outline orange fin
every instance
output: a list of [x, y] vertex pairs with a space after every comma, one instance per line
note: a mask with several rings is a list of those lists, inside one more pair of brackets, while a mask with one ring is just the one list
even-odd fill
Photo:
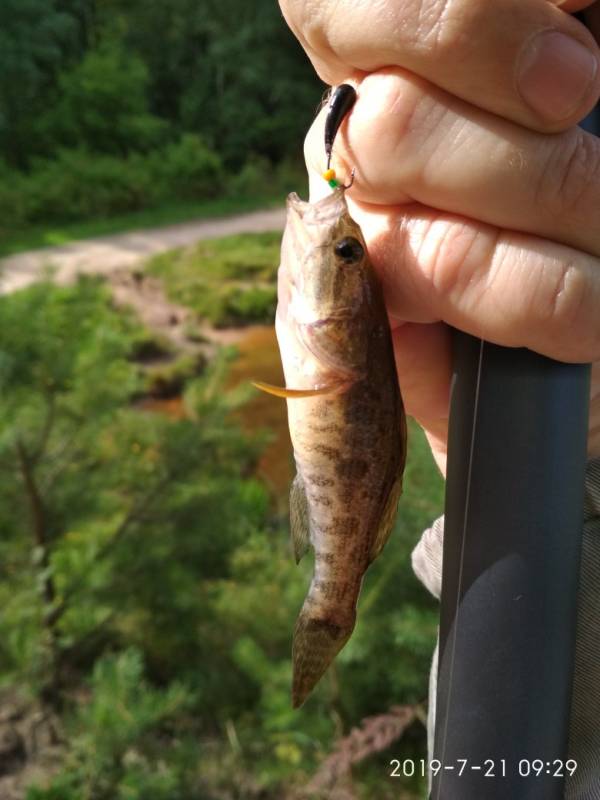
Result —
[[253, 381], [251, 385], [264, 392], [282, 398], [303, 398], [327, 395], [336, 392], [345, 384], [337, 383], [327, 385], [314, 389], [292, 389], [284, 387], [279, 387], [266, 383], [258, 381]]

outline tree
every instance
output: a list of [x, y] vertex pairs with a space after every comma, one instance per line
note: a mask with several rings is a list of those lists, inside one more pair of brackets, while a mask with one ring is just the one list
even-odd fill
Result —
[[143, 647], [156, 672], [170, 672], [181, 659], [199, 661], [206, 647], [197, 634], [198, 619], [208, 619], [206, 601], [195, 589], [199, 581], [228, 574], [228, 556], [240, 538], [260, 524], [264, 511], [264, 493], [250, 480], [239, 477], [257, 453], [228, 420], [229, 405], [216, 388], [213, 370], [190, 389], [190, 402], [203, 423], [144, 415], [130, 406], [139, 387], [139, 369], [130, 359], [143, 332], [133, 320], [111, 309], [105, 288], [96, 281], [82, 281], [75, 287], [58, 288], [44, 283], [2, 299], [0, 322], [0, 470], [0, 553], [3, 572], [0, 593], [2, 605], [0, 671], [29, 681], [49, 704], [59, 706], [67, 677], [90, 664], [107, 645], [124, 639]]
[[[321, 90], [308, 60], [282, 19], [278, 6], [270, 0], [263, 0], [250, 4], [237, 0], [174, 0], [167, 4], [135, 0], [122, 4], [118, 15], [124, 29], [124, 42], [140, 56], [149, 69], [153, 112], [187, 131], [201, 133], [210, 145], [225, 157], [230, 166], [238, 167], [253, 152], [278, 161], [283, 155], [300, 152], [303, 133], [310, 121], [318, 101]], [[114, 26], [115, 9], [113, 4], [111, 17]]]
[[56, 0], [4, 0], [0, 7], [0, 152], [9, 163], [21, 167], [25, 166], [33, 145], [30, 135], [36, 116], [49, 100], [58, 70], [64, 65], [73, 47], [76, 30], [73, 17], [59, 6]]
[[[364, 717], [387, 712], [391, 705], [419, 703], [424, 697], [436, 623], [434, 606], [409, 570], [409, 554], [418, 534], [441, 503], [442, 486], [423, 439], [411, 428], [411, 453], [397, 527], [384, 553], [367, 573], [360, 602], [357, 630], [306, 706], [295, 712], [290, 705], [291, 631], [311, 576], [310, 557], [296, 567], [288, 544], [287, 523], [272, 510], [264, 487], [254, 477], [259, 441], [242, 434], [232, 415], [244, 393], [226, 388], [227, 357], [219, 357], [186, 386], [182, 401], [187, 416], [179, 420], [141, 410], [136, 404], [144, 385], [136, 357], [157, 345], [131, 316], [113, 308], [103, 283], [88, 279], [66, 288], [43, 283], [0, 299], [0, 641], [0, 683], [27, 689], [58, 714], [63, 735], [62, 770], [50, 787], [32, 789], [27, 800], [182, 800], [230, 797], [284, 798], [308, 780], [339, 738]], [[379, 764], [361, 765], [356, 780], [370, 796], [390, 798], [384, 753]], [[392, 757], [421, 758], [425, 730], [417, 726], [394, 749]]]
[[58, 82], [59, 99], [42, 117], [38, 125], [43, 137], [51, 142], [53, 147], [82, 148], [94, 152], [124, 156], [133, 151], [146, 151], [159, 143], [167, 127], [166, 123], [149, 113], [147, 92], [149, 76], [145, 65], [137, 56], [127, 53], [117, 42], [107, 42], [88, 52], [79, 64], [60, 75]]

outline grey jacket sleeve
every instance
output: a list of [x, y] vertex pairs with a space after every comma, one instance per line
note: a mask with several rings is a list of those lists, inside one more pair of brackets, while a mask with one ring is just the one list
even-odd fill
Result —
[[[569, 757], [577, 761], [578, 768], [572, 778], [568, 779], [565, 792], [565, 800], [600, 800], [600, 458], [587, 462], [582, 561], [579, 587], [575, 673], [572, 700]], [[443, 533], [443, 517], [440, 517], [422, 536], [412, 555], [413, 568], [417, 576], [433, 595], [439, 599], [441, 592]], [[437, 668], [437, 646], [430, 679], [428, 734], [429, 753], [432, 758]]]

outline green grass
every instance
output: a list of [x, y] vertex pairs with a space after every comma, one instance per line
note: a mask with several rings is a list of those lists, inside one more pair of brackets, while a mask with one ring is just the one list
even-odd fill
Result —
[[189, 307], [217, 327], [238, 326], [251, 323], [269, 323], [273, 321], [276, 301], [276, 275], [278, 266], [281, 235], [277, 232], [244, 234], [202, 242], [192, 248], [175, 250], [159, 255], [149, 262], [147, 269], [151, 274], [160, 277], [171, 300]]
[[408, 421], [408, 454], [404, 480], [405, 492], [401, 501], [406, 503], [414, 517], [415, 528], [421, 530], [427, 525], [431, 523], [435, 517], [442, 513], [444, 502], [445, 482], [432, 456], [430, 447], [422, 429], [414, 419], [409, 416]]
[[228, 197], [196, 203], [180, 203], [152, 209], [142, 210], [109, 218], [53, 225], [37, 226], [15, 231], [8, 236], [0, 238], [0, 257], [39, 248], [65, 244], [72, 241], [134, 230], [146, 229], [185, 222], [200, 218], [210, 218], [281, 205], [284, 198], [284, 192], [251, 197]]
[[158, 399], [167, 399], [175, 397], [180, 397], [183, 393], [187, 382], [202, 373], [206, 366], [206, 359], [200, 354], [194, 355], [182, 355], [170, 362], [163, 364], [150, 365], [145, 369], [142, 395]]

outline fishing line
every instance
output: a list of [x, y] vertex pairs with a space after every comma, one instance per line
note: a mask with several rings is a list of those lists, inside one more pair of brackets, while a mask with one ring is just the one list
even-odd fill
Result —
[[[474, 404], [473, 425], [470, 444], [465, 499], [465, 508], [461, 544], [458, 586], [450, 655], [449, 689], [446, 703], [444, 729], [442, 740], [442, 748], [439, 760], [442, 765], [442, 776], [445, 775], [444, 768], [446, 748], [448, 736], [449, 715], [452, 695], [458, 625], [458, 616], [462, 593], [464, 562], [470, 502], [470, 496], [477, 424], [484, 348], [486, 342], [481, 338], [480, 343]], [[438, 789], [436, 795], [437, 800], [440, 800], [443, 776], [438, 782]], [[438, 713], [436, 708], [436, 718]]]

